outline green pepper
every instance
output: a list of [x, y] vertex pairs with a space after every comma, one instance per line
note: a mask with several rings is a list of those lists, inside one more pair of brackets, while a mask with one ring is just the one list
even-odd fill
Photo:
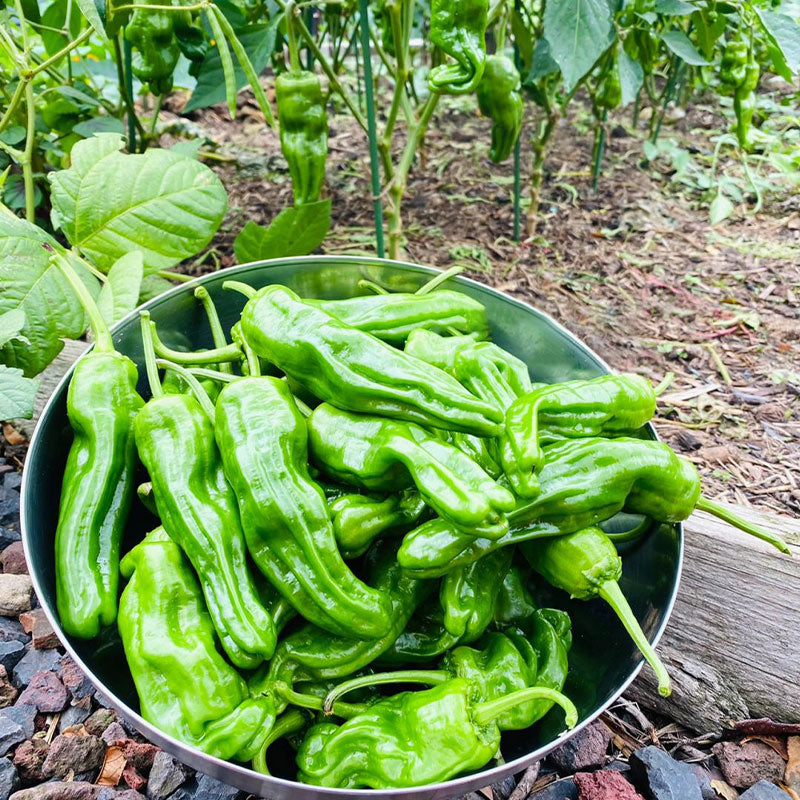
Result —
[[494, 435], [499, 432], [502, 412], [470, 394], [451, 376], [394, 348], [371, 335], [345, 325], [327, 313], [304, 302], [288, 288], [273, 284], [253, 294], [242, 313], [242, 329], [244, 336], [255, 352], [304, 385], [314, 395], [342, 409], [364, 413], [372, 413], [432, 426], [482, 435]]
[[[377, 638], [385, 634], [389, 626], [389, 598], [356, 578], [344, 562], [337, 547], [323, 492], [308, 475], [307, 426], [285, 382], [272, 377], [249, 377], [229, 382], [220, 394], [215, 407], [215, 435], [222, 457], [225, 474], [237, 497], [241, 520], [249, 552], [256, 564], [300, 614], [324, 628], [328, 617], [336, 622], [335, 633], [344, 628], [358, 638]], [[287, 571], [293, 574], [304, 591], [299, 598], [288, 589], [283, 574]]]
[[526, 576], [518, 565], [513, 565], [506, 573], [498, 590], [493, 607], [493, 624], [502, 629], [514, 627], [526, 630], [528, 623], [538, 608], [527, 586]]
[[[172, 75], [180, 55], [180, 50], [174, 32], [174, 13], [165, 10], [135, 9], [131, 15], [125, 29], [125, 38], [132, 44], [132, 70], [134, 75], [149, 86], [151, 92], [158, 95], [171, 92], [173, 81]], [[142, 1], [136, 5], [144, 5]]]
[[431, 0], [430, 39], [433, 44], [454, 59], [456, 63], [437, 66], [430, 71], [428, 82], [430, 92], [450, 94], [467, 94], [475, 90], [483, 75], [486, 58], [485, 36], [488, 20], [489, 0]]
[[463, 526], [489, 537], [501, 536], [507, 529], [504, 512], [514, 507], [514, 499], [510, 492], [493, 481], [477, 464], [456, 448], [442, 441], [419, 425], [341, 411], [326, 402], [316, 408], [309, 419], [309, 443], [311, 454], [316, 464], [337, 479], [373, 490], [389, 490], [393, 488], [405, 488], [413, 483], [427, 504], [458, 526]]
[[622, 94], [620, 76], [616, 54], [612, 59], [604, 76], [595, 96], [595, 102], [598, 108], [608, 111], [615, 108], [620, 105], [622, 98]]
[[734, 95], [734, 108], [736, 119], [736, 128], [737, 140], [741, 148], [749, 150], [751, 146], [750, 137], [750, 131], [753, 117], [757, 106], [755, 90], [757, 88], [760, 75], [760, 68], [752, 53], [745, 67], [745, 76], [742, 82], [736, 89]]
[[745, 81], [748, 59], [748, 44], [741, 40], [735, 39], [726, 43], [720, 64], [720, 80], [724, 87], [731, 91], [736, 89]]
[[319, 78], [314, 72], [291, 69], [277, 76], [275, 87], [279, 124], [281, 148], [289, 168], [295, 205], [307, 204], [319, 200], [325, 177], [325, 171], [328, 152], [328, 127], [325, 103]]
[[484, 73], [477, 87], [477, 98], [480, 111], [492, 120], [490, 159], [495, 163], [500, 163], [509, 157], [519, 137], [523, 125], [524, 105], [520, 90], [521, 82], [519, 73], [512, 60], [500, 53], [486, 57]]
[[127, 660], [139, 697], [142, 716], [166, 733], [217, 758], [247, 761], [254, 756], [269, 733], [275, 718], [274, 706], [269, 698], [250, 698], [245, 682], [219, 653], [216, 647], [214, 626], [204, 605], [201, 590], [180, 549], [162, 528], [157, 528], [126, 555], [121, 562], [121, 573], [130, 580], [121, 595], [118, 625]]
[[387, 789], [424, 785], [444, 781], [460, 773], [480, 769], [495, 755], [500, 743], [500, 731], [496, 720], [510, 709], [532, 699], [552, 697], [565, 708], [567, 727], [573, 727], [577, 719], [577, 710], [563, 695], [541, 687], [530, 687], [487, 701], [475, 703], [473, 684], [461, 678], [455, 678], [430, 689], [414, 692], [404, 692], [377, 702], [339, 727], [328, 723], [319, 724], [310, 729], [297, 755], [298, 781], [329, 787]]
[[135, 418], [134, 429], [139, 455], [151, 478], [156, 505], [165, 530], [183, 550], [198, 573], [210, 614], [224, 650], [236, 667], [253, 668], [273, 654], [276, 638], [273, 622], [260, 602], [246, 560], [246, 549], [235, 496], [225, 478], [210, 416], [194, 395], [163, 395], [152, 350], [151, 327], [148, 312], [142, 312], [142, 327], [148, 376], [153, 396]]
[[114, 350], [113, 341], [99, 310], [81, 280], [60, 255], [53, 259], [77, 295], [89, 316], [95, 340], [94, 349], [77, 363], [70, 382], [67, 398], [67, 416], [74, 435], [64, 471], [55, 541], [55, 565], [57, 606], [62, 626], [67, 634], [86, 639], [97, 636], [101, 627], [113, 623], [117, 615], [120, 543], [131, 505], [135, 459], [133, 422], [144, 401], [136, 392], [138, 374], [134, 362]]
[[[379, 662], [383, 664], [400, 665], [411, 663], [420, 664], [430, 663], [459, 643], [459, 637], [452, 634], [444, 627], [444, 612], [441, 602], [432, 598], [430, 602], [422, 604], [411, 617], [404, 629], [386, 651], [380, 655]], [[487, 625], [492, 620], [486, 620]]]
[[440, 289], [422, 294], [402, 292], [364, 295], [340, 300], [328, 300], [306, 299], [306, 303], [321, 309], [345, 324], [371, 334], [380, 339], [394, 343], [403, 343], [412, 332], [419, 330], [445, 332], [451, 329], [483, 339], [489, 335], [489, 329], [485, 306], [462, 292]]
[[569, 593], [571, 597], [585, 601], [599, 596], [610, 605], [619, 618], [644, 657], [656, 673], [660, 695], [666, 696], [670, 695], [670, 680], [666, 669], [642, 630], [618, 584], [622, 574], [622, 562], [611, 540], [601, 529], [593, 526], [574, 533], [545, 540], [527, 542], [522, 545], [521, 550], [533, 568], [551, 584]]

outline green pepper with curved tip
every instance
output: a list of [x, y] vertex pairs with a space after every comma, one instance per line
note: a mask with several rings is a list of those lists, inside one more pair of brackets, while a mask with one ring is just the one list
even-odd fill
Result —
[[165, 395], [161, 389], [152, 347], [149, 313], [142, 312], [142, 327], [148, 376], [153, 396], [136, 417], [134, 428], [139, 457], [150, 475], [156, 505], [165, 530], [182, 549], [198, 574], [209, 611], [223, 648], [235, 666], [253, 668], [273, 654], [276, 641], [275, 625], [259, 600], [246, 560], [246, 547], [235, 496], [225, 478], [210, 416], [214, 408], [205, 409], [194, 395]]
[[492, 120], [490, 159], [495, 163], [500, 163], [509, 157], [519, 137], [523, 125], [524, 105], [520, 91], [521, 81], [519, 72], [511, 59], [501, 54], [494, 54], [486, 58], [484, 73], [477, 87], [476, 93], [480, 111]]
[[274, 705], [269, 697], [251, 698], [245, 682], [217, 651], [214, 626], [204, 605], [201, 589], [181, 551], [161, 527], [149, 534], [121, 560], [121, 572], [129, 581], [121, 596], [118, 625], [127, 660], [139, 697], [142, 716], [164, 732], [215, 757], [248, 761], [258, 752], [275, 719]]
[[[215, 407], [215, 435], [222, 457], [225, 474], [238, 500], [241, 520], [249, 552], [256, 564], [300, 614], [324, 628], [328, 617], [336, 622], [335, 633], [344, 628], [358, 638], [378, 638], [388, 631], [390, 605], [388, 596], [367, 586], [353, 574], [344, 562], [338, 549], [323, 492], [308, 475], [307, 426], [284, 380], [268, 377], [249, 377], [228, 383], [220, 394]], [[289, 590], [282, 575], [287, 571], [293, 574], [304, 591], [299, 599]]]
[[55, 541], [55, 566], [57, 607], [63, 628], [69, 635], [87, 639], [97, 636], [101, 627], [114, 623], [117, 614], [120, 542], [131, 504], [135, 463], [133, 423], [144, 402], [136, 391], [138, 375], [135, 363], [114, 349], [112, 338], [98, 308], [81, 280], [59, 254], [52, 259], [74, 290], [90, 319], [95, 341], [93, 350], [76, 363], [67, 394], [67, 416], [74, 435], [64, 471]]
[[395, 640], [378, 659], [381, 664], [401, 665], [410, 663], [421, 664], [428, 664], [441, 656], [447, 651], [459, 643], [459, 637], [448, 632], [444, 625], [444, 613], [441, 603], [433, 598], [428, 602], [421, 605], [410, 618], [405, 627]]
[[471, 394], [449, 375], [394, 348], [371, 335], [346, 325], [320, 309], [307, 304], [288, 288], [273, 284], [255, 292], [246, 287], [251, 296], [242, 313], [242, 330], [245, 338], [255, 352], [304, 385], [312, 394], [342, 409], [364, 413], [372, 413], [431, 426], [484, 435], [496, 435], [501, 429], [502, 412]]
[[504, 513], [514, 507], [514, 495], [493, 480], [473, 461], [460, 450], [444, 442], [418, 425], [384, 418], [350, 413], [324, 402], [314, 410], [308, 422], [310, 452], [316, 464], [337, 479], [369, 489], [382, 490], [406, 487], [413, 483], [426, 503], [453, 523], [492, 538], [502, 535], [507, 529]]
[[431, 0], [431, 11], [429, 35], [432, 43], [454, 59], [455, 63], [434, 67], [430, 72], [428, 82], [431, 93], [466, 94], [474, 91], [483, 76], [486, 59], [485, 35], [488, 22], [489, 0]]
[[522, 545], [521, 550], [533, 568], [551, 584], [569, 593], [572, 598], [587, 600], [600, 597], [610, 605], [655, 673], [660, 694], [667, 697], [670, 693], [670, 680], [667, 671], [640, 626], [619, 586], [618, 582], [622, 575], [622, 562], [611, 540], [600, 528], [592, 526], [571, 534], [536, 542], [528, 542]]
[[526, 630], [528, 621], [539, 608], [528, 588], [525, 574], [519, 566], [513, 564], [505, 575], [497, 593], [493, 608], [493, 624], [501, 629], [515, 627]]

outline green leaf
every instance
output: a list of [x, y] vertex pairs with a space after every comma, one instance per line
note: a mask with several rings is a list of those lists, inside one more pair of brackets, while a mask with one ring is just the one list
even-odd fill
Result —
[[793, 79], [793, 75], [786, 62], [783, 54], [778, 46], [770, 42], [767, 48], [773, 71], [778, 75], [784, 78], [787, 82], [791, 83]]
[[[13, 210], [20, 210], [25, 208], [26, 203], [25, 188], [23, 176], [19, 174], [11, 174], [6, 181], [3, 188], [2, 199], [4, 204]], [[43, 196], [40, 187], [34, 183], [34, 206], [37, 207], [41, 204]]]
[[20, 125], [12, 125], [5, 129], [0, 135], [0, 140], [9, 145], [13, 146], [22, 143], [26, 136], [26, 131], [24, 127]]
[[12, 339], [19, 338], [25, 323], [25, 316], [24, 311], [21, 307], [6, 312], [0, 315], [0, 347]]
[[655, 7], [655, 11], [660, 14], [667, 16], [682, 16], [692, 14], [695, 10], [694, 6], [682, 0], [657, 0]]
[[591, 69], [597, 60], [607, 49], [614, 39], [612, 13], [606, 0], [559, 0], [546, 3], [544, 15], [544, 35], [550, 46], [551, 55], [561, 69], [566, 91], [570, 92]]
[[105, 40], [107, 37], [104, 25], [101, 19], [95, 4], [95, 0], [77, 0], [77, 4], [89, 23], [100, 36]]
[[321, 244], [330, 228], [331, 220], [331, 200], [325, 200], [285, 209], [275, 217], [268, 228], [249, 221], [234, 240], [234, 252], [239, 263], [309, 254]]
[[730, 199], [719, 190], [710, 206], [709, 213], [709, 219], [710, 225], [715, 226], [729, 217], [734, 212], [734, 206]]
[[8, 420], [16, 418], [31, 418], [33, 414], [34, 400], [38, 386], [38, 380], [24, 377], [22, 370], [0, 364], [0, 420]]
[[[52, 251], [62, 249], [51, 236], [36, 226], [13, 216], [0, 214], [0, 314], [21, 309], [26, 321], [20, 331], [24, 339], [16, 338], [7, 341], [0, 349], [0, 362], [22, 369], [27, 376], [36, 375], [53, 360], [63, 347], [61, 337], [77, 338], [83, 334], [87, 324], [84, 312], [73, 292], [56, 267], [51, 267], [49, 259]], [[98, 282], [81, 268], [82, 277], [96, 295]]]
[[[186, 112], [214, 105], [226, 100], [224, 75], [218, 47], [209, 49], [200, 66], [197, 76], [197, 84], [184, 110]], [[275, 47], [278, 18], [268, 24], [250, 25], [236, 31], [237, 36], [249, 58], [257, 75], [264, 70]], [[249, 82], [240, 66], [237, 62], [234, 68], [237, 92]]]
[[532, 62], [534, 47], [532, 36], [519, 11], [515, 8], [512, 12], [511, 19], [511, 27], [515, 42], [523, 65], [528, 65]]
[[703, 58], [688, 38], [682, 31], [673, 30], [661, 33], [661, 38], [669, 49], [686, 63], [695, 66], [705, 66], [711, 62]]
[[174, 288], [174, 284], [168, 280], [156, 274], [150, 274], [143, 277], [141, 284], [140, 295], [138, 303], [142, 304]]
[[63, 231], [71, 243], [103, 271], [107, 271], [118, 258], [135, 249], [142, 253], [145, 272], [154, 272], [169, 267], [198, 252], [207, 245], [221, 223], [227, 204], [226, 190], [211, 170], [197, 161], [170, 150], [149, 149], [143, 155], [118, 153], [123, 141], [119, 134], [105, 133], [76, 143], [71, 152], [72, 167], [48, 175], [52, 185], [52, 223]]
[[71, 39], [75, 39], [81, 31], [82, 23], [82, 18], [80, 14], [75, 13], [70, 16], [70, 38], [57, 31], [64, 29], [65, 25], [68, 3], [61, 0], [56, 0], [46, 8], [41, 17], [42, 28], [39, 33], [48, 55], [53, 55], [67, 45]]
[[640, 63], [634, 59], [626, 52], [622, 46], [619, 46], [617, 60], [621, 91], [621, 105], [624, 107], [634, 101], [643, 84], [644, 72]]
[[537, 41], [532, 58], [531, 67], [526, 77], [526, 83], [531, 83], [536, 81], [540, 78], [551, 74], [559, 70], [559, 66], [553, 58], [551, 54], [549, 45], [546, 39], [542, 38]]
[[101, 289], [97, 303], [103, 317], [110, 327], [120, 320], [134, 309], [138, 303], [143, 275], [143, 263], [141, 251], [131, 251], [118, 259], [108, 272], [108, 279]]
[[781, 52], [788, 68], [794, 73], [800, 70], [800, 25], [797, 20], [785, 14], [753, 6], [758, 15], [764, 28], [773, 42]]
[[124, 134], [124, 126], [121, 120], [115, 117], [103, 116], [99, 116], [88, 120], [83, 121], [73, 126], [72, 131], [86, 138], [90, 138], [99, 133], [113, 133]]

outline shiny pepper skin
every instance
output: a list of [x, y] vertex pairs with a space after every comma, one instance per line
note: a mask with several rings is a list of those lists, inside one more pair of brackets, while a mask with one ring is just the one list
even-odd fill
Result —
[[438, 513], [454, 523], [496, 538], [508, 530], [504, 512], [514, 508], [514, 497], [508, 490], [496, 483], [473, 461], [458, 449], [444, 442], [418, 425], [384, 418], [350, 413], [324, 402], [314, 410], [308, 422], [310, 452], [315, 463], [330, 475], [339, 480], [369, 489], [382, 490], [405, 488], [413, 483], [426, 503]]
[[[325, 629], [327, 617], [335, 621], [334, 631], [347, 630], [359, 638], [378, 638], [387, 632], [389, 625], [390, 597], [365, 585], [347, 568], [337, 547], [323, 491], [308, 475], [307, 426], [285, 381], [269, 377], [250, 377], [228, 383], [220, 394], [215, 407], [215, 434], [222, 457], [226, 476], [237, 497], [242, 524], [249, 552], [256, 564], [298, 613]], [[285, 571], [291, 572], [304, 591], [297, 597], [284, 578]]]
[[112, 624], [117, 616], [120, 544], [131, 503], [135, 462], [133, 420], [144, 403], [136, 392], [137, 368], [129, 358], [113, 352], [91, 352], [77, 363], [68, 391], [67, 414], [74, 436], [65, 467], [55, 541], [55, 563], [57, 602], [60, 619], [66, 634], [86, 639], [97, 636], [101, 627]]
[[459, 643], [459, 637], [448, 632], [444, 625], [444, 612], [440, 603], [436, 598], [432, 598], [417, 609], [403, 630], [389, 648], [378, 659], [379, 663], [395, 666], [414, 664], [429, 664]]
[[720, 81], [730, 92], [736, 89], [745, 81], [748, 58], [748, 46], [746, 42], [739, 40], [731, 40], [725, 46], [720, 66]]
[[247, 554], [236, 499], [224, 476], [220, 455], [215, 443], [213, 426], [197, 400], [192, 395], [163, 395], [152, 398], [135, 418], [135, 436], [139, 455], [151, 478], [157, 508], [166, 531], [182, 549], [198, 574], [209, 611], [223, 648], [235, 666], [252, 669], [272, 655], [277, 639], [272, 619], [260, 602], [246, 559]]
[[501, 54], [487, 56], [484, 72], [476, 91], [478, 103], [481, 112], [492, 120], [490, 159], [495, 163], [500, 163], [509, 157], [521, 132], [524, 112], [524, 105], [520, 90], [520, 75], [512, 60]]
[[340, 408], [361, 413], [372, 413], [431, 426], [481, 435], [495, 435], [501, 431], [502, 412], [471, 394], [449, 375], [394, 348], [373, 336], [346, 325], [324, 311], [304, 302], [291, 290], [278, 284], [260, 289], [247, 303], [242, 314], [242, 331], [247, 341], [256, 353], [305, 386], [314, 395]]
[[613, 109], [620, 105], [622, 99], [622, 95], [620, 77], [616, 57], [614, 59], [605, 75], [596, 95], [596, 101], [597, 105], [600, 109], [609, 110]]
[[489, 6], [488, 0], [431, 0], [430, 41], [455, 60], [455, 64], [447, 64], [435, 67], [430, 72], [428, 83], [431, 92], [450, 94], [467, 94], [475, 90], [483, 75], [486, 59], [485, 37]]
[[172, 75], [180, 55], [180, 50], [174, 34], [174, 12], [141, 9], [133, 12], [125, 30], [125, 38], [133, 45], [132, 62], [132, 70], [135, 76], [143, 82], [148, 84], [151, 92], [158, 95], [168, 93], [172, 88]]
[[161, 528], [157, 528], [126, 555], [121, 564], [122, 575], [130, 580], [121, 595], [118, 625], [128, 664], [138, 693], [143, 717], [166, 733], [217, 758], [247, 761], [253, 757], [270, 731], [275, 716], [273, 704], [268, 698], [250, 698], [245, 682], [217, 651], [214, 627], [204, 604], [201, 590], [192, 570], [179, 548]]
[[340, 726], [324, 723], [311, 728], [297, 755], [298, 781], [327, 787], [384, 789], [424, 785], [444, 781], [457, 774], [481, 768], [495, 755], [500, 742], [500, 732], [495, 722], [482, 726], [475, 723], [472, 716], [471, 683], [458, 677], [429, 690], [400, 693], [380, 701]]
[[734, 93], [734, 107], [736, 118], [736, 129], [737, 139], [740, 147], [746, 150], [750, 149], [751, 145], [749, 133], [756, 108], [756, 96], [755, 92], [760, 75], [760, 68], [755, 59], [751, 58], [748, 62], [745, 69], [745, 77]]
[[328, 152], [328, 127], [325, 103], [319, 78], [315, 73], [307, 71], [290, 71], [279, 74], [275, 84], [279, 122], [281, 149], [289, 167], [295, 204], [300, 205], [319, 200], [325, 177], [325, 171]]

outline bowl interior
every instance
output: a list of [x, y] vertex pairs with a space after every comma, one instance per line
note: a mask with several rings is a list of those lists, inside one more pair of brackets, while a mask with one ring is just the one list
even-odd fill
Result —
[[[101, 640], [86, 642], [65, 636], [56, 617], [53, 545], [62, 477], [71, 437], [65, 410], [68, 374], [43, 412], [28, 454], [23, 489], [23, 532], [33, 578], [41, 602], [61, 639], [87, 669], [108, 699], [150, 736], [154, 733], [137, 717], [138, 703], [116, 630], [108, 630]], [[363, 292], [356, 285], [364, 277], [393, 290], [415, 290], [433, 274], [424, 267], [350, 257], [309, 257], [242, 266], [209, 275], [199, 280], [211, 292], [226, 330], [236, 321], [245, 301], [238, 293], [221, 289], [224, 280], [234, 278], [258, 287], [272, 283], [286, 284], [302, 296], [340, 298]], [[622, 692], [637, 671], [642, 659], [615, 616], [601, 601], [579, 602], [554, 593], [553, 602], [571, 612], [574, 634], [567, 691], [578, 707], [583, 722], [593, 718]], [[460, 278], [450, 283], [486, 305], [495, 341], [529, 364], [533, 380], [550, 382], [598, 375], [608, 371], [602, 360], [545, 314], [487, 287]], [[621, 585], [642, 627], [651, 639], [662, 630], [672, 605], [680, 570], [682, 543], [680, 526], [661, 525], [623, 551], [624, 571]], [[166, 345], [206, 347], [213, 346], [204, 312], [191, 293], [197, 282], [180, 287], [146, 304]], [[158, 736], [162, 745], [208, 772], [248, 790], [271, 797], [354, 796], [360, 792], [326, 792], [259, 776], [245, 769], [211, 759]], [[502, 751], [506, 764], [482, 776], [451, 782], [452, 794], [479, 787], [536, 759], [551, 744], [563, 718], [555, 716], [532, 730], [504, 734]], [[149, 397], [143, 365], [138, 316], [130, 315], [113, 330], [116, 347], [140, 365], [139, 392]], [[123, 552], [155, 524], [153, 518], [135, 501]], [[423, 791], [419, 797], [448, 796], [446, 786], [440, 792]], [[396, 793], [410, 797], [418, 790]]]

